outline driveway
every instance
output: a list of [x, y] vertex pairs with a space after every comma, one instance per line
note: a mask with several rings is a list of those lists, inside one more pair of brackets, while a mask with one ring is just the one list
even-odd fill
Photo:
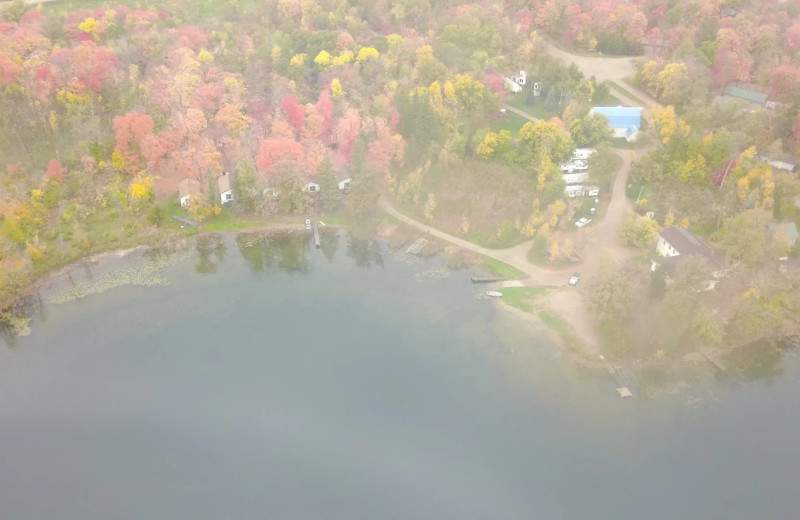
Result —
[[612, 85], [611, 89], [616, 97], [634, 106], [641, 105], [643, 101], [646, 109], [662, 106], [646, 93], [629, 83], [630, 78], [636, 73], [635, 62], [637, 58], [631, 57], [605, 57], [601, 55], [585, 56], [572, 54], [543, 39], [540, 42], [545, 50], [552, 56], [559, 58], [567, 63], [574, 63], [583, 73], [587, 77], [593, 76], [599, 81], [610, 81], [618, 84], [641, 99], [641, 101], [633, 99]]

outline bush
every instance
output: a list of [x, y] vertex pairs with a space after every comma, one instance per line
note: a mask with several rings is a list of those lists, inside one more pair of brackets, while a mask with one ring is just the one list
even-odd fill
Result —
[[147, 216], [147, 220], [149, 224], [159, 227], [165, 222], [166, 218], [166, 213], [165, 209], [161, 206], [156, 205], [151, 208]]
[[644, 248], [650, 246], [656, 239], [658, 232], [658, 225], [656, 221], [646, 216], [630, 215], [624, 219], [620, 228], [620, 234], [622, 239], [625, 244], [640, 248]]

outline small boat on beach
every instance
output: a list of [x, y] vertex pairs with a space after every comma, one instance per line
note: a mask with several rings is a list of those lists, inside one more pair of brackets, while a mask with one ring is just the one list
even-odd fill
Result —
[[492, 297], [501, 297], [504, 295], [500, 292], [496, 291], [487, 290], [486, 293], [487, 296]]

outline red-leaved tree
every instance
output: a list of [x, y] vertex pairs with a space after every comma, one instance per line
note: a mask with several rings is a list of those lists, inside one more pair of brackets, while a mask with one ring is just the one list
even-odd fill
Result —
[[290, 94], [287, 94], [282, 101], [282, 108], [286, 116], [286, 119], [292, 124], [298, 136], [301, 133], [305, 116], [303, 107], [299, 105], [297, 99]]
[[263, 140], [260, 146], [256, 163], [258, 168], [265, 170], [269, 170], [273, 164], [283, 161], [290, 160], [300, 160], [303, 156], [303, 148], [299, 143], [292, 139], [283, 137]]
[[131, 173], [135, 173], [135, 169], [141, 164], [142, 141], [144, 137], [152, 132], [154, 122], [152, 118], [146, 114], [132, 112], [124, 115], [115, 117], [113, 125], [115, 132], [116, 142], [115, 151], [121, 155], [125, 162], [125, 169]]
[[67, 168], [63, 167], [62, 166], [59, 161], [55, 159], [51, 159], [48, 165], [46, 172], [46, 178], [55, 180], [59, 182], [63, 181], [67, 171]]

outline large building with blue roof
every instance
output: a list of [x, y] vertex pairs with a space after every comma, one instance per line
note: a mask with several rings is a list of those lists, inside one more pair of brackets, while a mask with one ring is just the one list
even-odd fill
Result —
[[609, 121], [609, 125], [613, 131], [614, 137], [624, 138], [629, 142], [634, 140], [640, 129], [643, 107], [594, 107], [589, 114], [603, 114]]

